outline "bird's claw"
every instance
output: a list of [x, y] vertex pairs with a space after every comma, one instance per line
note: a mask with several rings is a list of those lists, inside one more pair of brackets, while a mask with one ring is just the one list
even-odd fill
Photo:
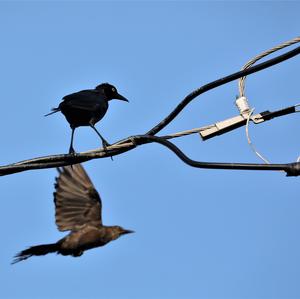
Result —
[[[102, 144], [104, 151], [108, 152], [107, 151], [107, 147], [112, 145], [110, 144], [104, 139], [102, 139]], [[113, 158], [111, 155], [110, 157], [113, 162]]]
[[105, 150], [106, 150], [108, 149], [106, 148], [112, 144], [109, 144], [106, 140], [102, 140], [102, 145]]
[[75, 151], [73, 147], [70, 147], [69, 152], [70, 155], [75, 155], [76, 152]]

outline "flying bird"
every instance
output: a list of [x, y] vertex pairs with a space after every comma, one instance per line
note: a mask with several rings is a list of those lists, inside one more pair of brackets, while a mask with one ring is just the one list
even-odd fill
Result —
[[84, 169], [80, 164], [64, 167], [58, 169], [59, 175], [56, 179], [54, 196], [56, 224], [59, 231], [72, 231], [67, 235], [56, 243], [34, 246], [19, 252], [14, 258], [12, 264], [19, 262], [33, 256], [38, 256], [45, 255], [49, 253], [55, 253], [63, 255], [70, 255], [74, 257], [80, 256], [87, 250], [98, 247], [103, 246], [125, 234], [133, 233], [134, 231], [123, 228], [119, 226], [106, 226], [102, 224], [102, 217], [101, 215], [102, 205], [100, 196]]
[[89, 126], [95, 131], [102, 141], [102, 145], [105, 150], [109, 144], [98, 131], [94, 125], [103, 118], [107, 111], [109, 106], [109, 100], [116, 99], [128, 102], [126, 98], [118, 93], [117, 89], [112, 85], [108, 83], [102, 83], [94, 89], [83, 90], [63, 97], [62, 101], [57, 108], [52, 108], [51, 112], [45, 115], [46, 116], [59, 112], [63, 114], [69, 123], [72, 131], [71, 136], [71, 140], [69, 150], [69, 154], [74, 154], [73, 141], [74, 133], [76, 128], [82, 126]]

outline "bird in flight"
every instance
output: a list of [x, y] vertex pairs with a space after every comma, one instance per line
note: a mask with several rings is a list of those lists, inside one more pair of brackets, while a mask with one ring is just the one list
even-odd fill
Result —
[[109, 106], [109, 100], [116, 99], [128, 102], [126, 98], [118, 93], [117, 89], [112, 85], [108, 83], [102, 83], [94, 89], [83, 90], [63, 97], [62, 101], [57, 108], [53, 108], [51, 112], [45, 115], [46, 116], [50, 115], [57, 112], [61, 112], [65, 117], [69, 123], [72, 131], [71, 136], [71, 140], [69, 150], [69, 154], [74, 154], [73, 141], [74, 133], [76, 128], [82, 126], [89, 126], [95, 131], [102, 141], [102, 145], [105, 150], [109, 144], [98, 131], [94, 125], [103, 118], [107, 111]]
[[55, 253], [63, 255], [70, 255], [74, 257], [80, 256], [87, 250], [98, 247], [103, 246], [125, 234], [133, 233], [134, 231], [123, 228], [119, 226], [106, 226], [102, 224], [102, 218], [101, 214], [102, 206], [100, 195], [94, 187], [90, 179], [84, 169], [79, 163], [72, 166], [68, 166], [58, 169], [59, 175], [56, 179], [54, 196], [56, 224], [59, 231], [72, 231], [67, 235], [56, 243], [34, 246], [19, 252], [15, 257], [12, 264], [25, 260], [32, 256], [38, 256], [45, 255], [49, 253]]

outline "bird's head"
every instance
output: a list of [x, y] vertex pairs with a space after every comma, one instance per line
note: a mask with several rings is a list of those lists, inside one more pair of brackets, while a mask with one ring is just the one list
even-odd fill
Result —
[[114, 226], [112, 227], [113, 231], [112, 229], [112, 235], [114, 241], [116, 239], [123, 235], [131, 233], [134, 233], [134, 231], [132, 230], [125, 229], [119, 226]]
[[116, 88], [112, 85], [108, 83], [103, 83], [99, 85], [94, 88], [98, 91], [99, 91], [105, 95], [108, 101], [114, 99], [116, 99], [124, 101], [129, 102], [125, 97], [119, 94]]

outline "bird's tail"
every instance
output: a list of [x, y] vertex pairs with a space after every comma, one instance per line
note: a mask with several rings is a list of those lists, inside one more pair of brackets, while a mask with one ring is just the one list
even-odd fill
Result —
[[12, 260], [12, 264], [25, 260], [30, 257], [33, 256], [38, 256], [45, 255], [49, 253], [57, 252], [59, 250], [60, 246], [60, 244], [58, 243], [52, 243], [54, 244], [49, 244], [34, 246], [20, 252], [16, 255], [15, 256], [13, 262]]
[[60, 108], [58, 107], [56, 108], [52, 108], [50, 113], [49, 113], [43, 116], [48, 116], [58, 112], [60, 111]]

